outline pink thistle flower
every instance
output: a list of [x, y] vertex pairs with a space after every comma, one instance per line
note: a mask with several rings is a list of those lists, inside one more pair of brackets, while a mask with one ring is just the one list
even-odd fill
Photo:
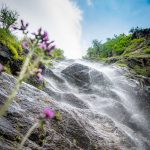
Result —
[[45, 108], [43, 111], [43, 115], [44, 114], [46, 119], [51, 119], [55, 117], [55, 112], [53, 110], [49, 108]]
[[47, 42], [46, 45], [47, 47], [51, 45], [51, 44], [55, 42], [53, 41], [49, 42]]
[[42, 81], [40, 80], [43, 80], [43, 75], [39, 72], [40, 73], [36, 73], [38, 74], [36, 75], [38, 79], [38, 80]]
[[48, 35], [47, 37], [46, 35], [43, 39], [43, 41], [48, 41], [49, 39]]
[[29, 49], [29, 46], [27, 42], [25, 40], [22, 44], [22, 47], [25, 49]]
[[4, 67], [0, 62], [0, 74], [3, 70], [4, 72]]
[[42, 28], [39, 28], [38, 30], [38, 34], [41, 35]]
[[46, 44], [45, 43], [41, 43], [39, 47], [42, 49], [46, 49]]
[[47, 37], [48, 36], [48, 32], [44, 31], [43, 37]]
[[40, 67], [37, 72], [40, 73], [42, 73], [42, 69]]
[[29, 24], [27, 22], [25, 25], [23, 20], [21, 20], [21, 26], [19, 30], [23, 30], [21, 31], [25, 34], [27, 34], [28, 32], [27, 30], [26, 33], [25, 33], [25, 29], [26, 31]]
[[54, 48], [55, 50], [55, 45], [51, 46], [46, 50], [49, 52], [51, 52]]

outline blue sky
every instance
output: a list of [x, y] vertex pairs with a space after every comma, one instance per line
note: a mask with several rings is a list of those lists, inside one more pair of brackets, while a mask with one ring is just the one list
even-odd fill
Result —
[[82, 26], [83, 38], [85, 41], [86, 45], [89, 45], [93, 39], [103, 40], [104, 42], [107, 37], [111, 37], [115, 34], [126, 33], [133, 27], [139, 26], [140, 27], [147, 28], [145, 27], [150, 27], [150, 0], [86, 0], [88, 1], [82, 0], [75, 0], [75, 1], [81, 10], [82, 10], [83, 14]]

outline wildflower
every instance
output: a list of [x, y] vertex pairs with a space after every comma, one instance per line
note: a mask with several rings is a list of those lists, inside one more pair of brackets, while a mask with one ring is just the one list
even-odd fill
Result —
[[37, 70], [37, 73], [42, 73], [43, 70], [40, 68]]
[[42, 28], [39, 28], [38, 31], [38, 35], [41, 35]]
[[4, 67], [0, 62], [0, 73], [4, 71]]
[[19, 29], [15, 26], [11, 27], [15, 30]]
[[47, 52], [51, 53], [50, 52], [54, 49], [55, 49], [55, 45], [51, 46], [49, 46], [47, 50]]
[[48, 36], [45, 36], [43, 39], [43, 41], [48, 41], [49, 40]]
[[43, 75], [41, 73], [37, 73], [36, 75], [38, 79], [39, 80], [43, 80]]
[[41, 43], [39, 47], [40, 47], [40, 48], [45, 50], [47, 46], [46, 45], [44, 42], [42, 43]]
[[43, 111], [43, 115], [44, 114], [46, 119], [51, 119], [55, 117], [55, 112], [53, 110], [49, 108], [45, 108]]
[[22, 44], [22, 47], [25, 49], [29, 49], [29, 45], [28, 42], [24, 41]]
[[18, 28], [18, 30], [22, 30], [23, 33], [26, 34], [29, 32], [27, 31], [26, 31], [28, 26], [30, 25], [27, 23], [25, 25], [23, 20], [21, 20], [21, 26], [22, 27]]

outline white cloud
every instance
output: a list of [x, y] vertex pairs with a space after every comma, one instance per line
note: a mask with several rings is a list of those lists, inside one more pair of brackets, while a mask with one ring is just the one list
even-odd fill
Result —
[[88, 6], [92, 6], [93, 4], [93, 0], [87, 0], [87, 4]]
[[0, 4], [5, 3], [12, 9], [16, 9], [19, 13], [21, 18], [23, 18], [30, 23], [30, 29], [33, 31], [37, 30], [37, 28], [41, 27], [41, 26], [49, 32], [51, 38], [55, 40], [56, 46], [61, 48], [65, 50], [65, 55], [70, 58], [77, 58], [81, 57], [82, 53], [81, 41], [82, 29], [81, 25], [82, 17], [82, 12], [75, 3], [71, 0], [32, 0], [28, 1], [20, 0], [0, 0]]

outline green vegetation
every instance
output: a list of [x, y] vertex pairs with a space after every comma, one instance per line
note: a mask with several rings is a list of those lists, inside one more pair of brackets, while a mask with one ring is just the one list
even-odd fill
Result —
[[[118, 35], [120, 36], [115, 36], [115, 37], [111, 39], [107, 39], [107, 41], [106, 42], [102, 44], [96, 40], [93, 41], [93, 43], [92, 47], [88, 48], [87, 53], [87, 58], [98, 59], [98, 60], [100, 59], [112, 57], [117, 56], [129, 56], [130, 53], [130, 55], [134, 52], [136, 52], [136, 50], [144, 47], [145, 46], [147, 49], [148, 47], [149, 46], [144, 43], [145, 41], [145, 39], [143, 38], [136, 39], [132, 39], [132, 35], [131, 34], [127, 35], [123, 34]], [[146, 52], [144, 50], [139, 52], [141, 52], [141, 54], [145, 52], [146, 53], [148, 53], [148, 49]], [[143, 47], [143, 45], [142, 44], [145, 44]]]
[[103, 44], [102, 44], [96, 40], [93, 41], [93, 46], [89, 48], [87, 53], [87, 57], [94, 58], [105, 58], [119, 55], [123, 54], [123, 51], [124, 53], [126, 47], [129, 46], [129, 42], [131, 41], [131, 35], [126, 36], [125, 34], [120, 34], [122, 35], [116, 36], [113, 38], [112, 39], [108, 38], [106, 42]]
[[8, 30], [11, 26], [15, 24], [17, 20], [19, 15], [18, 14], [16, 11], [8, 9], [8, 7], [7, 6], [3, 6], [0, 11], [0, 21], [3, 29], [4, 29]]
[[52, 53], [52, 57], [58, 59], [64, 59], [64, 54], [63, 50], [56, 48]]
[[14, 59], [18, 59], [19, 56], [22, 52], [22, 48], [21, 44], [16, 37], [12, 34], [11, 33], [9, 30], [7, 30], [0, 28], [0, 44], [2, 44], [6, 46], [10, 51], [12, 55], [12, 56]]
[[[142, 29], [137, 27], [130, 30], [130, 34], [126, 35], [124, 34], [116, 35], [112, 38], [107, 38], [106, 42], [105, 43], [101, 43], [101, 42], [97, 40], [93, 40], [92, 45], [92, 46], [88, 48], [87, 53], [87, 55], [83, 58], [98, 60], [107, 62], [112, 63], [118, 63], [118, 65], [123, 67], [127, 66], [132, 70], [138, 74], [148, 76], [150, 76], [149, 68], [150, 48], [150, 28], [146, 29]], [[134, 64], [131, 69], [129, 62], [130, 63]], [[136, 59], [136, 63], [135, 64], [132, 62], [135, 61]]]
[[[19, 16], [17, 12], [9, 9], [8, 8], [7, 6], [3, 6], [0, 11], [0, 63], [4, 65], [5, 71], [14, 75], [18, 75], [21, 69], [22, 65], [26, 59], [28, 54], [30, 51], [29, 45], [26, 38], [27, 36], [28, 31], [25, 31], [29, 24], [27, 22], [26, 25], [22, 19], [20, 28], [18, 28], [17, 18]], [[34, 53], [33, 57], [29, 63], [30, 68], [34, 68], [31, 66], [34, 66], [36, 61], [37, 61], [37, 58], [39, 58], [41, 63], [42, 63], [45, 65], [51, 65], [52, 63], [52, 59], [64, 59], [63, 52], [63, 50], [59, 49], [55, 49], [49, 56], [48, 52], [55, 46], [52, 46], [48, 51], [42, 50], [44, 49], [40, 47], [40, 43], [38, 46], [34, 47]], [[19, 40], [11, 31], [12, 27], [15, 30], [23, 31], [24, 35], [25, 33], [26, 35], [23, 39]], [[45, 31], [40, 32], [40, 34], [45, 34], [45, 36], [47, 36], [47, 32]], [[17, 23], [17, 27], [16, 25]]]

